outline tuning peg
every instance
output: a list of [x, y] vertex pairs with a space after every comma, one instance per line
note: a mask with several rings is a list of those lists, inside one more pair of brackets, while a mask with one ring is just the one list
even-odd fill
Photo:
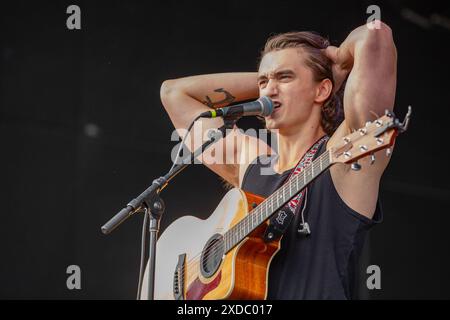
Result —
[[372, 153], [370, 156], [370, 165], [373, 165], [375, 161], [375, 155]]
[[371, 124], [371, 121], [367, 121], [365, 124], [366, 128], [367, 127]]
[[410, 118], [411, 116], [412, 110], [411, 106], [408, 106], [408, 111], [403, 122], [399, 125], [400, 131], [402, 132], [406, 131], [409, 125]]
[[351, 169], [355, 171], [359, 171], [361, 169], [361, 165], [356, 162], [353, 162], [351, 165]]
[[387, 148], [386, 151], [386, 156], [388, 156], [388, 158], [391, 154], [392, 153], [391, 148]]
[[381, 138], [376, 138], [377, 145], [379, 145], [383, 144], [383, 139]]
[[393, 112], [387, 109], [385, 111], [385, 115], [391, 118], [394, 116]]

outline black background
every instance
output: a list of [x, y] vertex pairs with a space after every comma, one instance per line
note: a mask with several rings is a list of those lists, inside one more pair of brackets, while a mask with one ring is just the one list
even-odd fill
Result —
[[[165, 173], [171, 165], [170, 152], [177, 142], [169, 141], [173, 128], [159, 100], [159, 90], [162, 80], [195, 74], [255, 70], [259, 52], [269, 34], [297, 30], [314, 30], [329, 38], [334, 45], [339, 45], [352, 29], [367, 22], [366, 8], [373, 3], [381, 6], [381, 19], [391, 26], [398, 51], [398, 80], [395, 113], [402, 119], [409, 104], [413, 106], [413, 116], [409, 132], [399, 137], [393, 158], [383, 178], [380, 191], [385, 213], [384, 222], [372, 230], [361, 261], [362, 279], [359, 295], [361, 299], [422, 298], [450, 298], [450, 261], [448, 253], [449, 200], [447, 142], [449, 107], [448, 81], [449, 71], [450, 10], [444, 1], [351, 1], [326, 3], [322, 1], [167, 1], [19, 1], [1, 6], [0, 132], [1, 154], [1, 207], [0, 298], [134, 299], [139, 268], [141, 217], [130, 219], [109, 236], [101, 235], [100, 226], [149, 185], [153, 179]], [[177, 217], [187, 214], [205, 217], [212, 212], [226, 191], [218, 177], [199, 164], [186, 169], [164, 192], [167, 210], [162, 222], [162, 230]], [[381, 267], [381, 290], [366, 290], [364, 270], [373, 263]], [[82, 273], [82, 290], [68, 290], [66, 268], [71, 264], [79, 265]], [[81, 7], [81, 30], [68, 30], [66, 9], [71, 3]], [[448, 20], [438, 20], [436, 14]]]

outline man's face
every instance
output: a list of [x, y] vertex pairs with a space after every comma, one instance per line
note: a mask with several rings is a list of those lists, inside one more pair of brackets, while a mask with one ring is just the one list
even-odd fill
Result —
[[315, 93], [317, 82], [314, 81], [312, 70], [304, 64], [304, 58], [306, 54], [302, 49], [294, 48], [290, 48], [271, 52], [264, 56], [261, 62], [258, 74], [258, 83], [260, 96], [268, 96], [273, 100], [275, 109], [272, 114], [265, 118], [267, 129], [279, 129], [281, 134], [284, 131], [288, 132], [297, 128], [303, 124], [308, 118], [314, 105]]

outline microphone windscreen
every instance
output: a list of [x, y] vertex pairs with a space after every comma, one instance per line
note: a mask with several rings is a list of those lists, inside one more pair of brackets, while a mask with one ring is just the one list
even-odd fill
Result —
[[272, 100], [268, 97], [267, 96], [263, 96], [258, 99], [262, 106], [262, 111], [261, 115], [263, 116], [267, 116], [271, 114], [273, 112], [273, 108], [274, 109]]

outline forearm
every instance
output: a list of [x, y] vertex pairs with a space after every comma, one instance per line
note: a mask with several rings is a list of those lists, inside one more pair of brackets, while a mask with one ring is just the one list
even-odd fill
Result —
[[365, 24], [351, 32], [347, 38], [341, 45], [337, 51], [337, 62], [333, 69], [333, 73], [337, 69], [337, 74], [341, 73], [340, 76], [341, 80], [348, 74], [347, 82], [344, 94], [344, 111], [346, 119], [350, 127], [361, 127], [367, 120], [373, 118], [372, 114], [382, 114], [386, 108], [392, 109], [394, 104], [396, 84], [396, 76], [397, 54], [391, 30], [386, 24], [380, 22], [380, 28], [371, 30]]
[[[195, 76], [165, 81], [161, 88], [161, 100], [172, 122], [180, 135], [184, 135], [185, 131], [180, 129], [186, 129], [198, 115], [212, 107], [219, 107], [243, 100], [256, 99], [259, 95], [256, 73], [223, 73], [221, 74], [211, 74]], [[234, 186], [239, 186], [239, 179], [240, 165], [235, 161], [240, 158], [240, 151], [243, 138], [238, 129], [227, 134], [226, 138], [222, 139], [202, 154], [204, 164]], [[198, 123], [202, 126], [194, 126], [186, 140], [186, 144], [191, 151], [196, 150], [205, 140], [207, 131], [212, 128], [217, 128], [223, 125], [223, 118], [214, 119], [199, 119]], [[212, 159], [212, 161], [204, 161], [204, 159]]]
[[170, 95], [171, 93], [184, 94], [200, 102], [209, 107], [221, 107], [235, 102], [258, 98], [257, 76], [256, 72], [252, 73], [224, 73], [200, 75], [164, 81], [160, 95]]

